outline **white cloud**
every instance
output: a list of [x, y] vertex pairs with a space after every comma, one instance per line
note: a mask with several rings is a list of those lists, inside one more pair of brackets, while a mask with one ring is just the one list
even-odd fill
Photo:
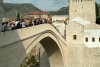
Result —
[[8, 3], [30, 3], [34, 0], [3, 0], [3, 2]]
[[[59, 8], [67, 6], [68, 4], [67, 5], [68, 1], [67, 3], [68, 0], [37, 0], [39, 1], [35, 1], [33, 4], [39, 8], [43, 10], [49, 11], [50, 9], [50, 11], [59, 9]], [[57, 2], [58, 1], [60, 2]], [[66, 2], [65, 3], [65, 1], [66, 1]]]
[[[64, 7], [68, 6], [68, 0], [3, 0], [4, 2], [9, 3], [31, 3], [37, 7], [43, 10], [56, 10], [62, 7]], [[96, 0], [97, 3], [100, 3], [100, 0]]]

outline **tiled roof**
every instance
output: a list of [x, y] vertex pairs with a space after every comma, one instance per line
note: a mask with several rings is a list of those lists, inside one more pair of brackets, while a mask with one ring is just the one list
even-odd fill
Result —
[[77, 22], [83, 25], [90, 24], [91, 24], [91, 22], [80, 17], [77, 17], [73, 19], [69, 22], [77, 21], [75, 22]]
[[90, 24], [88, 24], [83, 27], [86, 29], [100, 29], [100, 25], [92, 23]]
[[28, 15], [47, 15], [47, 13], [45, 12], [33, 12]]

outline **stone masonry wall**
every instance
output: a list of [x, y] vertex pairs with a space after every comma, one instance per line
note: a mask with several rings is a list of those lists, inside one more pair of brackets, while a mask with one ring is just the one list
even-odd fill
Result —
[[95, 48], [97, 47], [93, 48], [89, 48], [89, 67], [100, 67], [100, 47]]
[[75, 1], [71, 0], [70, 1], [70, 11], [69, 9], [70, 20], [74, 19], [76, 17], [80, 17], [89, 21], [92, 23], [95, 23], [96, 19], [96, 15], [95, 12], [96, 14], [95, 9], [95, 0], [76, 0], [78, 1], [74, 0]]
[[[76, 22], [73, 22], [69, 23], [66, 27], [66, 41], [69, 45], [69, 43], [78, 44], [83, 44], [83, 39], [84, 31], [83, 33], [84, 28], [83, 25], [80, 24]], [[76, 36], [76, 37], [75, 38], [75, 36]]]

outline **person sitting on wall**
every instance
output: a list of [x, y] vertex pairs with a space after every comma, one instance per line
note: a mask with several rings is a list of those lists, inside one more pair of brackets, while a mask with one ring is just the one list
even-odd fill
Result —
[[29, 21], [29, 25], [30, 27], [33, 26], [31, 18]]
[[3, 20], [2, 25], [2, 30], [0, 31], [4, 32], [6, 27], [6, 24]]
[[15, 24], [12, 20], [11, 24], [12, 30], [15, 30]]
[[21, 28], [21, 23], [20, 20], [17, 24], [16, 30], [17, 29]]

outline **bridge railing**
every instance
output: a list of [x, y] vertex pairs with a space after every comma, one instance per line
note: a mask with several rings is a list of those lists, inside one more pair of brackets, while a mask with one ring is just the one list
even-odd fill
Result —
[[52, 25], [48, 24], [42, 24], [40, 25], [34, 26], [20, 29], [9, 31], [4, 32], [0, 33], [0, 47], [3, 47], [8, 45], [22, 40], [28, 38], [32, 36], [43, 32], [44, 31], [48, 31], [49, 30], [55, 33], [56, 35], [56, 37], [57, 35], [59, 39], [65, 42], [64, 38], [62, 38], [62, 37]]

